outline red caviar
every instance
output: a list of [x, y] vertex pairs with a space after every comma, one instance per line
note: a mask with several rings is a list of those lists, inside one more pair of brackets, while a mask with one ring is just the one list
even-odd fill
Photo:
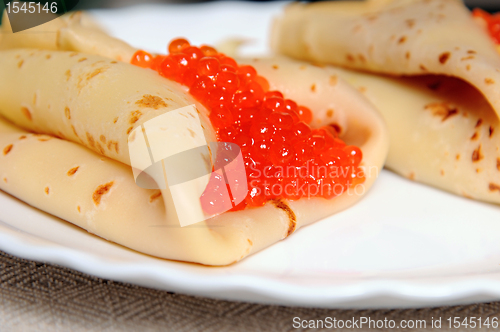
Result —
[[489, 13], [481, 9], [477, 8], [475, 8], [472, 12], [473, 17], [477, 17], [482, 19], [485, 21], [487, 25], [488, 31], [491, 37], [496, 44], [500, 44], [500, 13], [492, 14]]
[[[143, 51], [137, 51], [130, 62], [135, 65], [155, 70], [162, 76], [187, 86], [191, 94], [210, 111], [209, 117], [216, 132], [218, 141], [234, 143], [240, 146], [245, 166], [249, 192], [244, 200], [231, 210], [243, 209], [247, 206], [262, 206], [269, 200], [282, 198], [294, 200], [304, 197], [317, 197], [332, 198], [344, 192], [350, 187], [364, 182], [365, 178], [359, 167], [362, 157], [362, 152], [358, 147], [346, 145], [338, 136], [334, 126], [327, 126], [312, 129], [309, 124], [312, 120], [311, 110], [287, 98], [280, 91], [269, 91], [269, 84], [265, 78], [259, 75], [252, 66], [237, 64], [235, 60], [217, 51], [210, 46], [194, 47], [186, 39], [175, 39], [168, 46], [169, 55], [152, 55]], [[228, 205], [219, 197], [220, 184], [214, 178], [205, 191], [214, 191], [210, 197], [216, 197], [207, 201], [202, 198], [205, 211], [217, 212], [217, 204]]]

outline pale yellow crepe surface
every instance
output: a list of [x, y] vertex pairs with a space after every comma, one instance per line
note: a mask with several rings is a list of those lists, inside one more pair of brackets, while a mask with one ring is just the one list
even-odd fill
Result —
[[[288, 236], [300, 227], [340, 211], [356, 203], [371, 186], [384, 162], [388, 146], [388, 138], [381, 116], [360, 94], [341, 80], [333, 82], [328, 74], [319, 68], [286, 60], [275, 60], [272, 64], [264, 61], [259, 69], [270, 81], [273, 88], [280, 88], [286, 95], [312, 107], [319, 124], [336, 120], [343, 125], [343, 136], [348, 144], [358, 144], [364, 153], [363, 163], [369, 172], [361, 194], [341, 195], [331, 200], [321, 198], [303, 199], [294, 202], [270, 201], [263, 207], [225, 213], [209, 220], [186, 227], [180, 227], [172, 208], [172, 199], [168, 190], [154, 191], [139, 188], [135, 183], [128, 162], [127, 139], [129, 131], [159, 114], [194, 102], [184, 88], [161, 77], [155, 72], [103, 57], [71, 52], [24, 49], [12, 49], [0, 52], [0, 113], [15, 124], [28, 130], [53, 136], [28, 135], [25, 131], [14, 132], [2, 125], [0, 137], [1, 147], [4, 152], [0, 157], [0, 167], [4, 181], [0, 181], [0, 188], [32, 205], [73, 223], [95, 234], [138, 251], [164, 258], [214, 265], [226, 265], [239, 260]], [[196, 104], [208, 142], [214, 134], [202, 105]], [[335, 119], [329, 119], [330, 107], [335, 107]], [[313, 91], [309, 88], [315, 83], [319, 90]], [[167, 144], [184, 144], [177, 140]], [[278, 63], [280, 70], [272, 68]], [[76, 166], [78, 171], [70, 175]]]
[[[276, 52], [317, 63], [326, 63], [359, 70], [396, 75], [440, 75], [409, 79], [393, 79], [337, 69], [338, 74], [365, 94], [383, 114], [390, 132], [391, 146], [386, 166], [405, 176], [465, 196], [500, 204], [500, 138], [499, 133], [500, 97], [500, 56], [484, 25], [474, 19], [460, 0], [369, 0], [358, 2], [343, 1], [308, 4], [291, 4], [275, 22], [272, 37], [273, 48]], [[451, 76], [462, 79], [462, 83], [442, 76]]]

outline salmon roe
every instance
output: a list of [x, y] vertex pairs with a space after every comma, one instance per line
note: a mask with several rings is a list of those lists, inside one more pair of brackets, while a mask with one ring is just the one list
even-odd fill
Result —
[[481, 18], [482, 19], [486, 22], [488, 31], [491, 37], [496, 44], [500, 44], [500, 13], [492, 14], [489, 13], [481, 9], [477, 8], [476, 8], [472, 11], [472, 15], [475, 17]]
[[[254, 67], [247, 65], [238, 65], [235, 60], [219, 52], [209, 46], [193, 47], [186, 39], [174, 39], [168, 47], [169, 55], [152, 55], [143, 51], [136, 52], [130, 62], [140, 67], [153, 69], [165, 78], [173, 80], [188, 87], [190, 93], [209, 110], [209, 117], [216, 132], [218, 141], [234, 143], [240, 147], [245, 165], [248, 188], [248, 193], [242, 202], [232, 208], [234, 210], [264, 205], [268, 200], [282, 198], [292, 200], [296, 200], [302, 197], [322, 197], [329, 199], [341, 194], [353, 186], [365, 182], [364, 174], [359, 168], [362, 158], [362, 152], [358, 147], [346, 145], [338, 136], [335, 125], [311, 128], [312, 114], [310, 109], [287, 98], [279, 91], [270, 91], [268, 81], [257, 73]], [[201, 198], [203, 208], [208, 213], [217, 213], [226, 203], [215, 193], [223, 183], [221, 175], [214, 175]]]

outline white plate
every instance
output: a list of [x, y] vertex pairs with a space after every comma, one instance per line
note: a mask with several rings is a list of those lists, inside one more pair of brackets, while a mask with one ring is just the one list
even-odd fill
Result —
[[[265, 303], [337, 308], [396, 307], [430, 306], [500, 300], [500, 207], [464, 199], [401, 178], [384, 170], [370, 193], [353, 208], [299, 230], [286, 240], [276, 244], [229, 267], [211, 268], [191, 264], [167, 261], [143, 255], [95, 237], [80, 229], [31, 207], [0, 191], [0, 249], [20, 257], [54, 263], [104, 278], [200, 296]], [[271, 16], [280, 11], [283, 4], [223, 3], [136, 8], [95, 12], [98, 19], [115, 35], [139, 47], [160, 51], [175, 36], [185, 36], [195, 43], [216, 43], [227, 37], [241, 36], [257, 40], [247, 53], [262, 53], [266, 51], [266, 38]]]

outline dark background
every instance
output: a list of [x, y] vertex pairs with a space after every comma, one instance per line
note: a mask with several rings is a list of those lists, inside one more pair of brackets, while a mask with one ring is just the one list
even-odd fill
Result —
[[[140, 0], [80, 0], [74, 10], [103, 9], [117, 8], [145, 4], [169, 4], [167, 3], [184, 4], [206, 2], [210, 2], [213, 0]], [[500, 12], [500, 0], [464, 0], [465, 4], [471, 9], [477, 7], [481, 8], [490, 12]], [[0, 1], [0, 11], [3, 15], [4, 6], [4, 1]], [[255, 2], [274, 1], [272, 0], [252, 0]], [[311, 0], [309, 1], [302, 1], [305, 2], [315, 2], [319, 0]], [[0, 14], [0, 25], [2, 18]]]
[[[116, 8], [129, 6], [143, 4], [178, 3], [176, 4], [185, 3], [192, 3], [207, 2], [209, 1], [197, 0], [128, 0], [79, 0], [78, 6], [74, 9], [87, 9], [110, 8]], [[500, 0], [465, 0], [466, 5], [471, 8], [478, 7], [482, 8], [489, 11], [500, 11]], [[0, 1], [0, 11], [3, 11], [4, 5], [3, 1]], [[271, 1], [273, 0], [254, 0], [256, 2]], [[303, 1], [306, 2], [314, 2], [315, 0], [310, 1]]]

